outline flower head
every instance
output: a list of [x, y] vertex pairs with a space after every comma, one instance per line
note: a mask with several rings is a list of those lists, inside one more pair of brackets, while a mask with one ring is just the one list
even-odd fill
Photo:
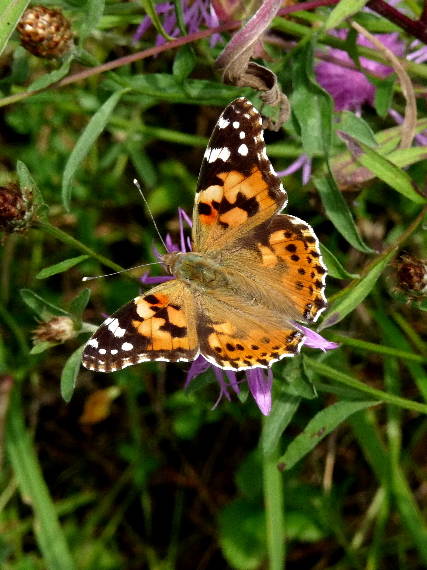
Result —
[[[219, 23], [214, 7], [209, 0], [182, 0], [182, 9], [184, 25], [189, 34], [197, 32], [203, 25], [209, 28], [217, 27]], [[156, 5], [156, 12], [161, 18], [164, 30], [170, 37], [177, 37], [182, 34], [177, 21], [175, 2], [164, 2]], [[152, 25], [151, 17], [145, 16], [139, 25], [133, 37], [134, 42], [139, 41]], [[166, 41], [162, 35], [158, 34], [156, 38], [156, 45], [163, 45]], [[214, 46], [220, 36], [214, 35], [210, 44]]]
[[[372, 104], [375, 96], [375, 87], [362, 72], [353, 68], [353, 63], [350, 57], [344, 50], [329, 48], [327, 56], [335, 61], [321, 61], [315, 68], [316, 77], [320, 85], [331, 94], [334, 100], [336, 111], [347, 110], [360, 111], [362, 104], [367, 103]], [[404, 52], [404, 44], [399, 38], [397, 33], [377, 34], [378, 39], [397, 56], [402, 56]], [[393, 72], [391, 68], [383, 64], [361, 57], [360, 62], [363, 69], [381, 78], [388, 76]], [[372, 44], [364, 36], [359, 36], [357, 42], [361, 46], [373, 48]], [[336, 31], [337, 36], [344, 40], [347, 36], [347, 30]]]
[[[230, 389], [237, 394], [241, 391], [239, 386], [243, 380], [238, 379], [238, 374], [243, 374], [250, 392], [262, 414], [269, 415], [272, 405], [272, 392], [273, 376], [272, 369], [259, 367], [245, 370], [240, 372], [224, 369], [208, 361], [204, 356], [200, 354], [192, 364], [187, 374], [185, 388], [198, 376], [211, 368], [214, 374], [220, 389], [220, 392], [215, 407], [223, 397], [230, 401]], [[300, 347], [304, 344], [311, 348], [317, 348], [324, 351], [336, 348], [338, 344], [328, 341], [312, 330], [295, 322], [291, 322], [293, 327], [304, 334]], [[174, 243], [168, 234], [165, 241], [168, 252], [179, 251], [184, 252], [191, 251], [191, 242], [184, 236], [184, 223], [191, 227], [191, 218], [179, 207], [180, 246]], [[145, 284], [157, 284], [175, 277], [170, 276], [152, 277], [146, 274], [140, 280]], [[157, 258], [162, 259], [160, 254], [156, 248], [153, 252]]]

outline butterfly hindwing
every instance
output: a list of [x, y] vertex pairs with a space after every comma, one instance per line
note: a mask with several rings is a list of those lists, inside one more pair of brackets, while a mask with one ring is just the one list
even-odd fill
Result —
[[125, 305], [105, 321], [87, 343], [83, 355], [83, 363], [88, 369], [106, 372], [116, 371], [131, 365], [150, 360], [179, 361], [193, 360], [198, 354], [198, 343], [195, 322], [194, 307], [189, 290], [182, 282], [171, 280], [156, 287]]

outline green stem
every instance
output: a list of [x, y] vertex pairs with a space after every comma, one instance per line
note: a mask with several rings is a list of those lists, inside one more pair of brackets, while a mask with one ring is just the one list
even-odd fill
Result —
[[38, 229], [42, 230], [66, 244], [79, 250], [89, 255], [104, 265], [116, 271], [122, 271], [124, 268], [93, 250], [70, 235], [56, 227], [52, 226], [49, 222], [42, 220], [38, 220], [34, 227]]
[[374, 388], [334, 368], [308, 357], [304, 356], [304, 365], [308, 366], [320, 375], [328, 378], [335, 382], [358, 390], [381, 401], [396, 405], [402, 408], [415, 411], [422, 413], [427, 414], [427, 405], [400, 397]]
[[[280, 454], [277, 445], [273, 452], [269, 453], [262, 452], [263, 476], [263, 482], [265, 513], [267, 547], [269, 563], [269, 570], [284, 570], [285, 566], [285, 537], [284, 514], [284, 501], [283, 476], [276, 463]], [[262, 442], [267, 419], [263, 420], [263, 431]]]
[[334, 333], [328, 334], [328, 339], [332, 340], [341, 344], [365, 351], [365, 350], [380, 354], [389, 355], [398, 358], [420, 363], [427, 363], [427, 357], [422, 355], [395, 348], [391, 346], [387, 346], [357, 339]]

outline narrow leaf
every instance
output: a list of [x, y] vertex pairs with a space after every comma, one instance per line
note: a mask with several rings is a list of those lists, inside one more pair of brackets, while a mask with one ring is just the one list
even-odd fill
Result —
[[112, 94], [98, 110], [93, 116], [84, 130], [71, 153], [64, 170], [62, 185], [62, 197], [65, 208], [69, 210], [71, 191], [71, 185], [72, 179], [76, 171], [88, 153], [90, 148], [95, 141], [104, 129], [111, 115], [120, 99], [125, 91], [121, 90]]
[[10, 1], [2, 1], [0, 4], [0, 12], [1, 16], [0, 21], [0, 55], [1, 55], [10, 37], [18, 23], [24, 11], [29, 4], [29, 0], [12, 0]]
[[294, 91], [291, 98], [292, 110], [300, 128], [304, 151], [310, 156], [328, 154], [332, 141], [332, 100], [329, 94], [320, 87], [316, 81], [313, 71], [313, 44], [307, 42], [303, 49], [299, 50], [292, 60], [292, 78]]
[[340, 0], [338, 4], [334, 8], [329, 15], [326, 21], [325, 26], [325, 30], [329, 30], [334, 28], [341, 24], [344, 20], [362, 10], [363, 7], [367, 4], [368, 0]]
[[300, 398], [288, 395], [280, 397], [275, 397], [271, 412], [264, 420], [264, 424], [262, 432], [262, 449], [263, 453], [268, 455], [274, 452], [283, 433], [293, 417], [299, 406]]
[[74, 570], [75, 566], [62, 529], [59, 523], [56, 510], [43, 476], [36, 454], [33, 443], [25, 426], [22, 408], [17, 389], [13, 389], [6, 431], [6, 447], [9, 459], [21, 493], [25, 502], [33, 511], [34, 515], [33, 522], [35, 535], [44, 559], [42, 566], [49, 569], [62, 570]]
[[395, 248], [387, 253], [378, 256], [371, 265], [367, 273], [359, 281], [354, 281], [342, 291], [338, 299], [330, 305], [325, 314], [325, 317], [318, 330], [322, 330], [339, 322], [343, 319], [361, 303], [369, 294], [383, 271], [395, 254]]
[[44, 74], [39, 77], [28, 87], [28, 91], [35, 91], [47, 88], [47, 87], [60, 80], [68, 74], [70, 67], [71, 63], [74, 57], [72, 51], [65, 56], [63, 61], [60, 67], [48, 73]]
[[71, 301], [69, 309], [71, 314], [79, 319], [81, 319], [82, 314], [86, 307], [91, 295], [91, 289], [85, 288]]
[[71, 354], [71, 355], [66, 362], [62, 371], [61, 376], [61, 394], [63, 398], [66, 402], [70, 401], [76, 384], [76, 380], [81, 366], [81, 362], [82, 354], [85, 346], [84, 344]]
[[292, 468], [295, 464], [315, 447], [324, 437], [330, 433], [341, 423], [354, 413], [361, 410], [379, 404], [375, 401], [341, 401], [326, 408], [317, 413], [307, 425], [303, 432], [296, 437], [289, 445], [285, 453], [278, 461], [286, 470]]
[[38, 272], [36, 276], [37, 279], [44, 279], [49, 277], [66, 271], [89, 258], [91, 256], [85, 255], [81, 255], [76, 257], [67, 259], [60, 262], [51, 266], [45, 268]]
[[55, 346], [59, 343], [56, 343], [48, 341], [41, 341], [43, 342], [39, 342], [32, 347], [29, 354], [34, 355], [39, 354], [46, 351]]
[[193, 70], [196, 64], [196, 58], [191, 46], [185, 45], [177, 50], [173, 64], [173, 73], [175, 77], [182, 81], [188, 77]]
[[355, 279], [360, 276], [357, 274], [353, 274], [348, 272], [341, 263], [336, 257], [327, 247], [320, 243], [320, 248], [323, 260], [327, 267], [329, 276], [339, 279]]
[[357, 140], [366, 144], [369, 146], [374, 147], [378, 146], [374, 133], [367, 122], [350, 111], [342, 111], [341, 120], [337, 127], [341, 131], [345, 132]]
[[367, 168], [377, 176], [378, 178], [415, 203], [422, 204], [426, 203], [427, 199], [416, 192], [412, 183], [410, 176], [403, 170], [394, 164], [387, 158], [368, 146], [362, 142], [356, 142], [354, 138], [349, 136], [350, 148], [356, 160], [363, 166]]
[[152, 0], [141, 0], [141, 3], [148, 16], [149, 16], [154, 26], [158, 33], [162, 35], [166, 40], [170, 40], [175, 39], [166, 33], [163, 27], [162, 23], [158, 14], [156, 10], [156, 6]]
[[37, 294], [31, 290], [27, 289], [21, 289], [20, 292], [22, 298], [25, 303], [34, 311], [37, 316], [43, 320], [48, 320], [55, 316], [69, 316], [69, 313], [47, 301]]
[[314, 177], [313, 182], [318, 190], [324, 207], [328, 217], [344, 238], [356, 249], [365, 253], [371, 253], [373, 250], [364, 243], [359, 233], [349, 208], [330, 173], [322, 177]]
[[79, 34], [79, 45], [81, 46], [84, 42], [87, 37], [96, 27], [98, 23], [103, 15], [105, 6], [105, 0], [89, 0], [82, 5], [84, 14], [83, 22], [80, 28]]

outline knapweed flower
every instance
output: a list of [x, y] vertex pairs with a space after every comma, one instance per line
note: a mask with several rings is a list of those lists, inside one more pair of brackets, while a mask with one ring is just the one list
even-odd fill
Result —
[[[262, 414], [269, 415], [272, 405], [272, 394], [273, 374], [271, 368], [255, 368], [237, 372], [230, 370], [225, 370], [213, 364], [200, 355], [192, 364], [187, 374], [185, 388], [189, 385], [193, 379], [211, 368], [218, 383], [220, 391], [215, 407], [223, 397], [231, 401], [230, 389], [237, 394], [241, 391], [239, 386], [242, 381], [238, 379], [237, 374], [244, 375], [250, 392]], [[317, 333], [296, 322], [292, 322], [293, 327], [304, 334], [303, 344], [310, 348], [316, 348], [324, 351], [337, 348], [337, 344], [326, 340]], [[192, 225], [191, 218], [179, 207], [180, 246], [176, 245], [168, 234], [164, 242], [169, 252], [180, 251], [184, 253], [191, 250], [191, 243], [184, 233], [184, 221], [190, 228]], [[142, 283], [151, 285], [160, 283], [175, 278], [170, 276], [152, 277], [145, 274], [141, 279]], [[161, 256], [156, 248], [153, 254], [161, 261]]]
[[280, 177], [288, 176], [300, 170], [301, 170], [302, 174], [302, 181], [303, 185], [308, 183], [310, 179], [312, 170], [312, 160], [308, 155], [304, 153], [299, 158], [294, 161], [285, 169], [276, 173]]
[[[348, 110], [359, 112], [364, 103], [373, 104], [375, 93], [375, 87], [362, 72], [354, 68], [354, 64], [350, 57], [344, 50], [329, 48], [326, 55], [335, 61], [320, 61], [315, 68], [316, 79], [322, 87], [331, 94], [337, 111]], [[360, 63], [363, 69], [375, 76], [385, 78], [393, 72], [390, 67], [361, 56]], [[403, 56], [405, 48], [397, 33], [375, 35], [385, 46], [397, 56]], [[369, 40], [359, 34], [357, 42], [359, 45], [375, 49]], [[347, 30], [339, 30], [334, 34], [343, 40], [347, 37]]]
[[[188, 34], [198, 32], [203, 25], [210, 29], [219, 26], [219, 21], [212, 3], [208, 0], [182, 0], [181, 6], [185, 28]], [[163, 2], [156, 5], [155, 10], [161, 19], [164, 31], [170, 36], [175, 38], [183, 34], [177, 23], [175, 2]], [[143, 36], [152, 26], [152, 20], [147, 14], [139, 25], [133, 37], [133, 42], [139, 41]], [[156, 45], [161, 45], [166, 42], [165, 38], [159, 33], [156, 37]], [[220, 36], [216, 35], [211, 38], [211, 45], [215, 45]]]

